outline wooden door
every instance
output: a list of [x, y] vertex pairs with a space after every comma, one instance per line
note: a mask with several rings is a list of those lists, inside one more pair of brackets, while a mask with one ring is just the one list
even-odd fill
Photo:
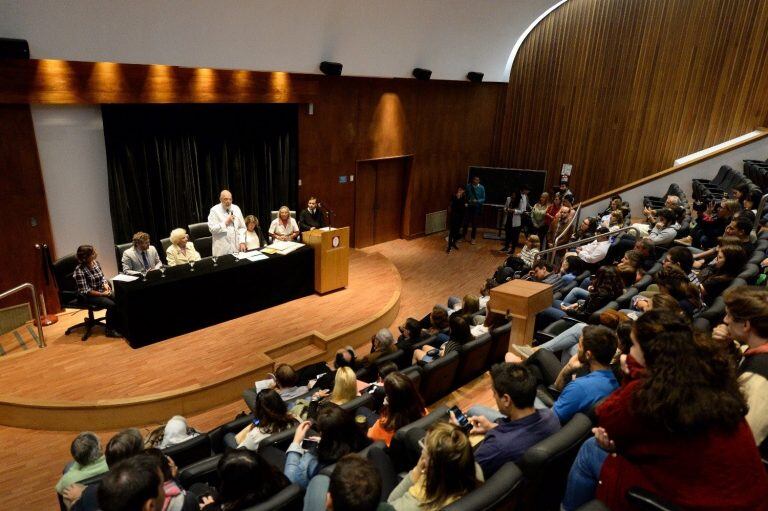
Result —
[[357, 166], [355, 194], [355, 248], [362, 248], [395, 239], [399, 239], [402, 235], [403, 213], [407, 188], [408, 171], [411, 156], [358, 161]]

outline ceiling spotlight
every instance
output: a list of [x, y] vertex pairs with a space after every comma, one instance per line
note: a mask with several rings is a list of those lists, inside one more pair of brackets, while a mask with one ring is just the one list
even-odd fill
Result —
[[340, 63], [334, 62], [324, 61], [320, 63], [320, 69], [322, 73], [328, 76], [340, 76], [342, 71], [343, 65]]
[[466, 78], [471, 82], [478, 83], [482, 82], [484, 75], [484, 73], [476, 72], [472, 71], [467, 73]]
[[431, 70], [420, 68], [414, 68], [412, 72], [412, 74], [416, 79], [421, 80], [429, 80], [431, 76], [432, 72]]

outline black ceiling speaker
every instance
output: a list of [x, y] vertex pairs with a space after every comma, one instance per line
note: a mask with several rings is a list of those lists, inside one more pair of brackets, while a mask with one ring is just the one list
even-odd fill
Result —
[[482, 82], [484, 75], [484, 73], [470, 71], [466, 76], [467, 78], [470, 82], [478, 83]]
[[324, 61], [320, 63], [320, 69], [322, 73], [328, 76], [340, 76], [342, 71], [343, 65], [340, 63], [334, 62]]
[[29, 59], [30, 57], [29, 46], [27, 41], [22, 39], [0, 38], [0, 58], [5, 59]]
[[412, 74], [416, 79], [421, 80], [429, 80], [431, 76], [432, 72], [431, 70], [420, 68], [414, 68], [412, 72]]

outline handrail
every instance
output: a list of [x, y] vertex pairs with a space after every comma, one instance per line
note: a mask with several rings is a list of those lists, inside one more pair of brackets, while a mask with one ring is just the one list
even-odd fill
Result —
[[540, 259], [543, 255], [550, 256], [554, 256], [555, 253], [562, 250], [579, 246], [595, 240], [602, 237], [610, 237], [636, 228], [632, 226], [627, 226], [614, 231], [611, 231], [586, 238], [567, 243], [565, 244], [541, 251], [536, 254], [536, 258]]
[[574, 214], [566, 227], [560, 235], [554, 240], [553, 244], [553, 248], [558, 247], [558, 242], [563, 235], [568, 232], [570, 228], [573, 224], [579, 215], [581, 207], [581, 202], [576, 206], [576, 210]]
[[758, 207], [756, 211], [756, 216], [752, 231], [755, 235], [760, 225], [760, 220], [762, 216], [766, 202], [768, 199], [768, 194], [762, 195], [762, 197]]
[[39, 347], [41, 348], [46, 347], [41, 321], [41, 317], [39, 312], [39, 308], [36, 291], [34, 285], [30, 283], [24, 283], [0, 294], [0, 300], [25, 289], [30, 289], [32, 296], [36, 321], [37, 324], [38, 334], [40, 340]]

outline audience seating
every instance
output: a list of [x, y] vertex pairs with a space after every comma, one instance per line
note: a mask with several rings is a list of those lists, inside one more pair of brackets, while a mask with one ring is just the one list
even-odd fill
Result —
[[246, 414], [231, 421], [215, 428], [208, 433], [211, 443], [211, 448], [214, 453], [222, 453], [226, 450], [226, 446], [224, 444], [224, 437], [229, 433], [237, 434], [252, 422], [254, 418], [253, 413], [249, 414]]
[[189, 224], [188, 227], [188, 232], [190, 239], [193, 243], [197, 252], [204, 258], [212, 255], [212, 239], [207, 222], [199, 222], [201, 223]]
[[579, 507], [576, 511], [611, 511], [604, 503], [600, 501], [595, 499]]
[[362, 395], [355, 398], [348, 402], [341, 405], [341, 408], [349, 411], [356, 412], [360, 408], [364, 407], [370, 410], [374, 409], [374, 396], [367, 392]]
[[410, 448], [408, 441], [408, 436], [409, 432], [416, 430], [424, 432], [433, 424], [440, 421], [447, 421], [449, 417], [449, 409], [445, 406], [439, 406], [427, 415], [416, 421], [399, 429], [393, 437], [389, 447], [389, 454], [397, 472], [401, 472], [409, 470], [416, 464], [420, 455], [420, 447]]
[[410, 378], [413, 383], [415, 388], [420, 388], [421, 382], [421, 368], [415, 365], [402, 370], [401, 372]]
[[162, 260], [166, 265], [167, 263], [166, 254], [168, 249], [171, 245], [171, 242], [169, 237], [167, 238], [163, 238], [160, 240], [161, 250], [159, 250], [159, 255]]
[[491, 331], [491, 341], [492, 345], [489, 352], [489, 357], [486, 366], [490, 368], [493, 364], [504, 361], [504, 357], [508, 350], [509, 346], [509, 340], [511, 329], [511, 321]]
[[88, 304], [79, 300], [77, 292], [76, 282], [73, 276], [74, 271], [78, 263], [76, 256], [73, 254], [61, 258], [53, 262], [50, 269], [56, 283], [60, 303], [62, 308], [79, 309], [88, 311], [88, 317], [82, 322], [68, 327], [64, 335], [68, 335], [74, 330], [84, 326], [85, 330], [81, 338], [83, 341], [87, 340], [91, 333], [92, 328], [97, 325], [105, 327], [105, 317], [97, 318], [93, 315], [97, 311], [104, 309], [100, 306]]
[[410, 359], [406, 362], [406, 354], [403, 350], [399, 349], [394, 352], [380, 357], [376, 361], [376, 362], [368, 367], [359, 369], [356, 372], [357, 379], [362, 381], [371, 382], [376, 381], [378, 374], [378, 367], [388, 362], [393, 362], [400, 368], [410, 363]]
[[508, 462], [500, 468], [480, 487], [445, 508], [446, 511], [486, 511], [511, 509], [518, 496], [523, 478], [521, 470], [514, 463]]
[[568, 473], [579, 449], [583, 442], [591, 436], [592, 422], [585, 414], [578, 413], [556, 433], [528, 449], [517, 463], [525, 478], [523, 483], [522, 496], [523, 509], [542, 511], [551, 510], [558, 510], [564, 493]]
[[243, 509], [242, 511], [301, 511], [303, 508], [304, 490], [297, 484], [291, 484], [275, 495], [263, 503]]
[[454, 387], [459, 387], [467, 383], [486, 371], [487, 367], [487, 362], [492, 345], [492, 338], [490, 333], [486, 333], [476, 339], [465, 344], [459, 349], [460, 359], [455, 378]]
[[179, 444], [168, 447], [162, 450], [165, 454], [173, 459], [177, 467], [181, 468], [203, 459], [210, 457], [212, 453], [211, 448], [211, 440], [207, 433], [203, 433], [195, 437]]
[[666, 501], [649, 491], [638, 487], [631, 487], [627, 493], [627, 501], [631, 504], [633, 508], [642, 511], [680, 511], [679, 507]]
[[179, 482], [183, 488], [190, 489], [193, 484], [198, 483], [205, 483], [212, 487], [217, 487], [219, 482], [217, 467], [222, 454], [217, 454], [210, 457], [200, 460], [185, 467], [179, 470], [178, 475]]
[[456, 375], [460, 359], [460, 355], [458, 351], [453, 351], [426, 364], [422, 370], [421, 395], [426, 403], [432, 403], [450, 392], [453, 388], [453, 382]]
[[388, 497], [400, 481], [391, 458], [387, 453], [387, 446], [382, 442], [374, 442], [368, 449], [367, 454], [367, 458], [374, 466], [381, 477], [382, 483], [382, 490], [379, 501], [386, 502]]

